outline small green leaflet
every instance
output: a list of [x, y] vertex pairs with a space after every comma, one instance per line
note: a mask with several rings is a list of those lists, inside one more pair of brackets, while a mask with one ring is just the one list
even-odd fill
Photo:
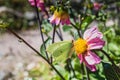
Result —
[[1, 20], [0, 21], [0, 28], [5, 28], [9, 26], [9, 24], [4, 22]]
[[47, 48], [47, 52], [51, 54], [57, 63], [59, 60], [61, 62], [65, 61], [68, 57], [72, 47], [72, 41], [60, 41], [62, 42], [58, 42], [51, 45]]
[[62, 28], [64, 32], [70, 31], [72, 28], [72, 26], [64, 25]]

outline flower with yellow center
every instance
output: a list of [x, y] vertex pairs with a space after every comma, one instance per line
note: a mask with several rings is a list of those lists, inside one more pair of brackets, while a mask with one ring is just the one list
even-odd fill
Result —
[[100, 63], [101, 61], [101, 60], [94, 52], [90, 51], [96, 49], [101, 49], [104, 45], [105, 43], [102, 39], [102, 33], [98, 31], [98, 28], [96, 27], [92, 27], [94, 28], [91, 28], [85, 31], [83, 35], [83, 39], [81, 38], [77, 39], [74, 43], [74, 49], [77, 55], [80, 60], [80, 63], [84, 62], [88, 68], [92, 71], [96, 71], [96, 69], [95, 65]]
[[67, 11], [59, 10], [56, 9], [52, 17], [49, 18], [50, 22], [57, 25], [61, 23], [62, 25], [66, 24], [70, 24], [70, 22], [69, 15]]
[[87, 46], [88, 48], [87, 44], [86, 40], [85, 40], [81, 38], [80, 38], [74, 42], [74, 48], [76, 52], [78, 55], [81, 54], [85, 53], [87, 50]]

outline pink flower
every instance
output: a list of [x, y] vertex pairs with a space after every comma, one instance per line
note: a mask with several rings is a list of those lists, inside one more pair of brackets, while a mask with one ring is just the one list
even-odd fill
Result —
[[52, 17], [49, 18], [51, 24], [52, 23], [58, 25], [61, 23], [62, 25], [66, 24], [70, 24], [69, 14], [65, 11], [61, 10], [57, 11], [59, 10], [55, 10], [55, 11]]
[[[45, 10], [44, 1], [44, 0], [36, 0], [37, 6], [39, 9], [40, 7], [43, 12]], [[35, 0], [28, 0], [32, 6], [35, 6]]]
[[80, 38], [74, 42], [74, 46], [75, 52], [76, 52], [79, 59], [80, 59], [80, 63], [84, 62], [87, 67], [92, 71], [96, 71], [96, 69], [95, 65], [100, 63], [101, 61], [101, 60], [92, 50], [98, 49], [102, 49], [102, 47], [103, 47], [105, 43], [102, 39], [103, 36], [101, 32], [99, 32], [97, 27], [93, 27], [85, 31], [83, 35], [83, 39], [81, 38]]
[[98, 11], [101, 7], [102, 5], [96, 2], [94, 3], [93, 4], [94, 10]]

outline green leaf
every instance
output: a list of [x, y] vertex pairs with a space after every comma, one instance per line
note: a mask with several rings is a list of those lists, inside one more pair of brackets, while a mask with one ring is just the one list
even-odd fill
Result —
[[72, 46], [72, 41], [60, 41], [62, 42], [58, 42], [51, 45], [47, 48], [47, 53], [48, 51], [51, 55], [52, 53], [52, 55], [55, 60], [55, 61], [59, 62], [58, 61], [62, 62], [65, 61], [68, 56]]
[[108, 34], [113, 30], [110, 29], [108, 30], [103, 33], [104, 35]]
[[46, 34], [48, 34], [52, 29], [52, 25], [45, 20], [44, 19], [42, 26], [42, 32]]
[[110, 64], [108, 63], [104, 63], [103, 61], [102, 65], [103, 63], [103, 67], [105, 75], [107, 80], [120, 80], [120, 75], [119, 77], [118, 72], [117, 74], [115, 68], [112, 68], [114, 67]]
[[64, 32], [70, 31], [72, 28], [72, 26], [64, 25], [62, 28]]

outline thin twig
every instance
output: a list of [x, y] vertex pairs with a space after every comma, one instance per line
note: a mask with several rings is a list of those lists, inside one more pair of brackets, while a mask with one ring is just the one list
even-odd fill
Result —
[[87, 66], [86, 68], [87, 80], [90, 80], [89, 72], [88, 71]]
[[55, 36], [56, 26], [54, 26], [52, 38], [52, 43], [54, 43]]
[[84, 64], [82, 62], [81, 67], [81, 68], [82, 80], [84, 80], [84, 73], [85, 75], [84, 68]]
[[80, 32], [78, 28], [77, 30], [79, 37], [82, 37]]
[[60, 40], [63, 41], [62, 34], [63, 33], [58, 33], [61, 31], [58, 32], [56, 29], [57, 26], [56, 25], [52, 25], [54, 26], [53, 31], [52, 39], [52, 43], [54, 43], [55, 36], [55, 32], [56, 32]]
[[79, 37], [82, 37], [82, 34], [80, 33], [80, 29], [75, 25], [72, 23], [70, 24], [77, 30]]
[[60, 40], [63, 41], [63, 39], [57, 30], [56, 31], [56, 32]]
[[[39, 29], [40, 27], [40, 32], [43, 44], [44, 48], [46, 50], [45, 40], [44, 39], [42, 31], [42, 26], [41, 25], [42, 23], [40, 19], [39, 12], [37, 7], [37, 3], [36, 0], [34, 0], [36, 7], [35, 5], [36, 12], [38, 23]], [[46, 57], [49, 61], [49, 58], [47, 52], [45, 51], [46, 54]]]
[[[69, 64], [69, 60], [67, 59], [66, 61], [68, 70], [69, 72], [69, 74], [71, 74], [71, 70]], [[69, 80], [71, 80], [72, 77], [70, 75]]]
[[71, 21], [71, 25], [77, 30], [78, 29], [76, 25], [74, 25]]
[[116, 65], [109, 55], [103, 50], [100, 50], [109, 60], [115, 67]]
[[76, 77], [75, 71], [71, 63], [71, 59], [69, 57], [69, 64], [71, 69], [73, 73], [73, 77]]
[[47, 62], [55, 71], [61, 78], [62, 80], [66, 80], [65, 79], [61, 74], [54, 66], [55, 65], [51, 64], [49, 60], [47, 59], [42, 55], [41, 54], [40, 52], [39, 52], [33, 47], [28, 43], [21, 37], [16, 33], [9, 28], [6, 29], [9, 31], [19, 39], [24, 43], [30, 48], [34, 51]]

